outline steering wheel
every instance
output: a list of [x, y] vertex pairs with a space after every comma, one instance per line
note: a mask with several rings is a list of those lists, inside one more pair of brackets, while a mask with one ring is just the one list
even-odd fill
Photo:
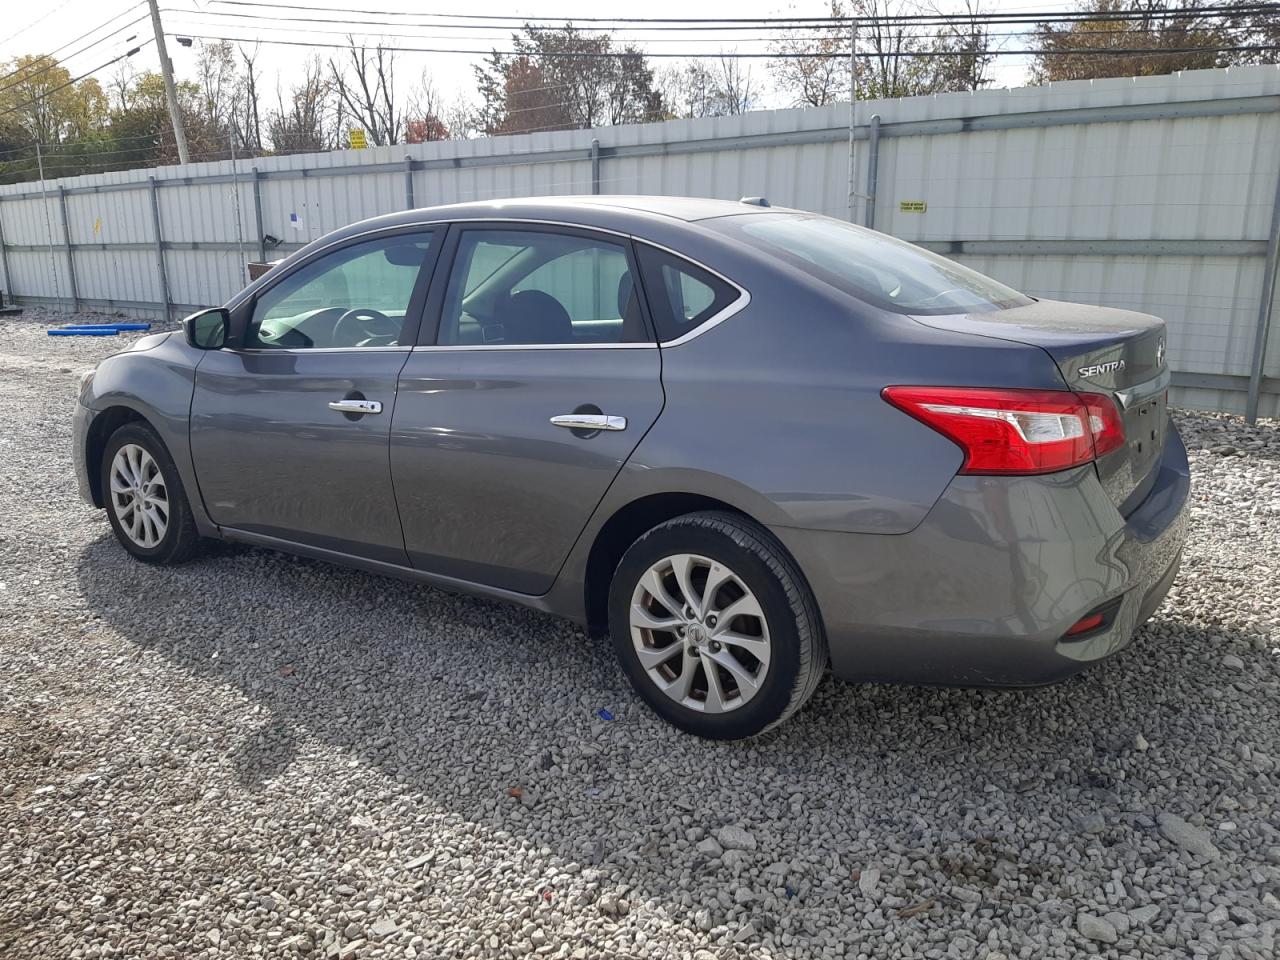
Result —
[[362, 307], [348, 310], [340, 315], [333, 326], [332, 342], [336, 346], [357, 346], [370, 339], [377, 339], [385, 341], [382, 345], [390, 345], [399, 335], [401, 328], [401, 322], [393, 319], [375, 309]]

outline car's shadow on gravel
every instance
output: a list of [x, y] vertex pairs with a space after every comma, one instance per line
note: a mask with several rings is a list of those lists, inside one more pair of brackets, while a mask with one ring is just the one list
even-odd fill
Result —
[[[808, 708], [770, 736], [746, 743], [710, 744], [679, 733], [654, 718], [628, 689], [607, 645], [589, 640], [579, 629], [551, 617], [259, 550], [215, 547], [211, 556], [178, 569], [136, 564], [105, 535], [85, 548], [78, 565], [79, 586], [92, 612], [139, 649], [156, 653], [191, 679], [239, 690], [259, 711], [240, 741], [224, 744], [240, 783], [250, 790], [285, 772], [308, 739], [376, 768], [423, 804], [444, 809], [485, 829], [509, 831], [572, 862], [604, 864], [626, 883], [660, 898], [684, 875], [719, 869], [702, 858], [672, 864], [654, 854], [673, 817], [686, 813], [709, 830], [736, 820], [755, 834], [764, 864], [801, 855], [812, 831], [848, 824], [840, 844], [854, 864], [884, 845], [906, 850], [944, 838], [1049, 839], [1088, 812], [1104, 811], [1111, 829], [1153, 831], [1152, 811], [1181, 808], [1179, 772], [1199, 768], [1209, 780], [1246, 739], [1235, 718], [1272, 710], [1263, 688], [1276, 685], [1276, 661], [1227, 629], [1203, 629], [1159, 613], [1129, 650], [1087, 674], [1055, 687], [1022, 691], [941, 690], [825, 682]], [[1242, 657], [1243, 672], [1220, 665], [1226, 651]], [[1231, 708], [1209, 713], [1204, 704], [1226, 698]]]

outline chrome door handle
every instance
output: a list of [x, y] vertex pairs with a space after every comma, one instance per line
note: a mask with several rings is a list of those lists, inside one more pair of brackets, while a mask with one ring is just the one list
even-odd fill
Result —
[[329, 409], [346, 414], [380, 414], [382, 410], [382, 403], [378, 401], [373, 401], [361, 399], [349, 399], [345, 400], [328, 402]]
[[627, 421], [625, 417], [600, 414], [568, 414], [550, 417], [550, 421], [553, 425], [575, 430], [600, 431], [620, 431], [626, 429]]

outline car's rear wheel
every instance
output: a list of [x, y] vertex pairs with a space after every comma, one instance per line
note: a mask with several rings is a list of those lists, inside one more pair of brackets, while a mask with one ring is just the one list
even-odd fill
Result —
[[129, 423], [116, 430], [105, 445], [101, 465], [101, 487], [110, 523], [119, 542], [133, 556], [146, 562], [161, 564], [178, 564], [192, 557], [200, 546], [200, 537], [175, 464], [163, 442], [151, 427], [140, 423]]
[[707, 512], [678, 517], [649, 530], [626, 551], [615, 572], [609, 595], [609, 625], [616, 653], [634, 688], [659, 715], [684, 731], [712, 739], [735, 739], [754, 736], [783, 721], [809, 701], [828, 662], [825, 637], [812, 595], [792, 559], [768, 531], [744, 517], [729, 513]]

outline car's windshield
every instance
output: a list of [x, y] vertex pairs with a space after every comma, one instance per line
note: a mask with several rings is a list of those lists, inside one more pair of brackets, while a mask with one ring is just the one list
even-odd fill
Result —
[[1032, 300], [1015, 290], [955, 262], [893, 237], [826, 217], [802, 214], [769, 213], [757, 215], [722, 217], [706, 223], [878, 307], [906, 314], [939, 314], [989, 311], [1028, 304]]

